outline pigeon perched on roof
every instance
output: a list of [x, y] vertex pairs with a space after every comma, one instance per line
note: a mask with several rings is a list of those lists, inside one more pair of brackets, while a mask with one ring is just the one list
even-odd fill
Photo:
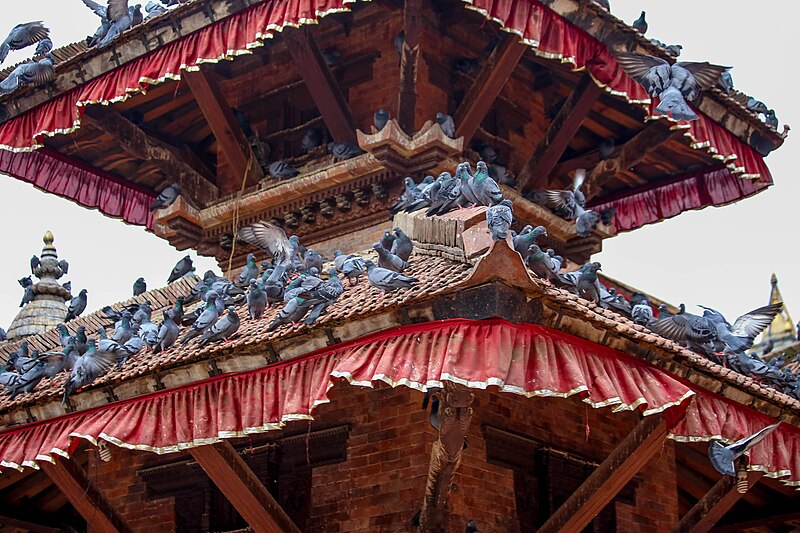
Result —
[[647, 300], [645, 299], [633, 305], [631, 312], [631, 316], [634, 322], [641, 325], [649, 325], [654, 319], [652, 308]]
[[404, 261], [408, 261], [413, 251], [413, 242], [398, 226], [393, 228], [395, 238], [390, 251]]
[[708, 452], [711, 463], [715, 470], [724, 475], [736, 476], [736, 468], [735, 461], [744, 454], [762, 441], [772, 432], [776, 429], [780, 422], [770, 425], [751, 435], [737, 441], [730, 445], [723, 445], [719, 440], [711, 440]]
[[242, 269], [237, 279], [236, 284], [240, 287], [244, 287], [249, 285], [251, 280], [258, 278], [260, 272], [253, 253], [248, 253], [245, 266]]
[[402, 211], [406, 211], [410, 205], [412, 205], [417, 200], [418, 188], [412, 177], [406, 176], [404, 179], [404, 190], [396, 202], [390, 207], [390, 211], [392, 214], [396, 214]]
[[328, 153], [332, 154], [335, 161], [347, 160], [365, 153], [366, 152], [357, 145], [345, 142], [335, 142], [328, 144]]
[[0, 81], [0, 95], [12, 93], [22, 86], [39, 86], [47, 84], [55, 79], [55, 72], [53, 68], [55, 61], [51, 53], [47, 52], [45, 57], [37, 61], [29, 61], [17, 66], [4, 80]]
[[720, 76], [716, 84], [719, 89], [726, 94], [729, 94], [734, 87], [731, 71], [726, 69]]
[[656, 113], [670, 115], [677, 120], [696, 120], [700, 117], [688, 106], [687, 102], [694, 102], [699, 96], [701, 91], [706, 90], [716, 85], [723, 73], [730, 68], [703, 62], [677, 62], [672, 65], [664, 59], [639, 53], [620, 53], [615, 54], [618, 64], [653, 97], [658, 96], [661, 101], [656, 109]]
[[513, 206], [511, 200], [503, 199], [501, 202], [487, 209], [486, 214], [487, 225], [490, 231], [493, 240], [505, 240], [508, 235], [510, 227], [513, 222]]
[[166, 7], [159, 2], [149, 0], [145, 6], [145, 10], [147, 13], [145, 20], [155, 17], [167, 12]]
[[372, 248], [376, 250], [378, 257], [378, 264], [381, 268], [385, 268], [397, 272], [401, 272], [410, 266], [408, 263], [398, 256], [384, 249], [380, 243], [375, 243]]
[[135, 333], [132, 321], [132, 314], [127, 310], [122, 313], [121, 319], [114, 332], [112, 335], [111, 340], [121, 345], [128, 341]]
[[321, 146], [324, 140], [324, 135], [321, 129], [317, 128], [312, 128], [307, 130], [302, 139], [301, 144], [301, 153], [304, 154], [308, 153], [312, 149]]
[[457, 205], [457, 202], [461, 196], [462, 180], [453, 176], [448, 172], [442, 172], [436, 179], [431, 190], [431, 204], [426, 212], [426, 216], [430, 216], [444, 214]]
[[149, 207], [150, 212], [154, 212], [156, 210], [165, 208], [173, 204], [181, 194], [181, 189], [179, 184], [173, 183], [161, 191], [157, 197]]
[[171, 283], [181, 278], [187, 274], [195, 270], [192, 260], [188, 254], [177, 262], [169, 275], [167, 283]]
[[44, 55], [52, 51], [54, 46], [52, 40], [48, 37], [46, 37], [38, 43], [34, 53], [34, 57], [39, 57]]
[[390, 114], [385, 108], [381, 108], [375, 112], [373, 118], [373, 125], [376, 131], [379, 132], [384, 128], [390, 119]]
[[[98, 47], [102, 47], [106, 46], [121, 35], [125, 31], [131, 27], [133, 23], [135, 14], [128, 6], [128, 0], [108, 0], [108, 4], [106, 10], [106, 18], [110, 24], [103, 38], [97, 43]], [[87, 4], [87, 0], [83, 1]]]
[[[358, 283], [360, 280], [360, 276], [366, 273], [366, 265], [364, 260], [356, 254], [348, 254], [346, 255], [337, 250], [339, 255], [335, 255], [334, 262], [338, 271], [342, 273], [343, 276], [349, 280], [351, 286]], [[353, 278], [355, 278], [355, 283], [353, 282]]]
[[577, 280], [576, 287], [578, 291], [578, 295], [582, 298], [599, 304], [601, 300], [600, 292], [597, 286], [598, 279], [597, 272], [602, 269], [600, 262], [589, 262], [582, 266]]
[[133, 284], [133, 295], [134, 297], [142, 294], [147, 291], [147, 286], [145, 281], [143, 277], [139, 277]]
[[366, 259], [365, 263], [370, 284], [384, 291], [391, 291], [403, 288], [411, 288], [412, 284], [418, 281], [416, 278], [411, 277], [383, 268], [375, 266], [372, 261]]
[[70, 377], [65, 384], [64, 393], [64, 397], [62, 403], [66, 403], [67, 398], [77, 389], [85, 386], [93, 382], [96, 378], [110, 370], [117, 361], [119, 357], [115, 352], [98, 350], [94, 339], [90, 339], [87, 343], [87, 351], [81, 356], [77, 360], [71, 372]]
[[497, 183], [489, 175], [488, 169], [484, 161], [479, 161], [476, 165], [476, 172], [471, 177], [468, 182], [468, 189], [474, 199], [474, 204], [485, 206], [491, 206], [496, 204], [503, 200], [503, 195]]
[[557, 273], [553, 267], [553, 263], [549, 255], [541, 250], [539, 246], [533, 243], [529, 248], [527, 256], [525, 259], [525, 264], [533, 271], [536, 276], [553, 282], [557, 277]]
[[168, 310], [163, 310], [163, 321], [159, 329], [157, 337], [157, 343], [152, 347], [152, 351], [155, 353], [169, 349], [177, 340], [179, 333], [179, 327], [173, 317], [173, 313]]
[[276, 179], [288, 179], [299, 175], [299, 172], [290, 164], [284, 161], [274, 161], [267, 166], [267, 173], [272, 177]]
[[141, 9], [142, 7], [140, 3], [135, 5], [128, 8], [131, 19], [131, 27], [136, 26], [142, 23], [144, 19]]
[[522, 232], [512, 239], [513, 248], [522, 256], [523, 260], [527, 259], [529, 251], [531, 245], [536, 244], [539, 238], [548, 236], [546, 228], [543, 226], [537, 226], [537, 227], [528, 232]]
[[646, 21], [646, 15], [645, 11], [641, 11], [640, 17], [632, 23], [632, 27], [641, 34], [645, 34], [648, 28], [648, 25]]
[[446, 136], [454, 139], [456, 134], [454, 122], [453, 117], [445, 113], [437, 112], [435, 116], [436, 123], [439, 125], [443, 132]]
[[263, 289], [263, 282], [259, 279], [254, 279], [249, 282], [249, 288], [247, 295], [248, 313], [251, 319], [259, 319], [263, 314], [267, 306], [267, 296]]
[[298, 296], [304, 300], [304, 304], [311, 307], [311, 313], [306, 317], [305, 322], [308, 325], [314, 324], [319, 317], [329, 306], [333, 305], [344, 292], [344, 288], [340, 280], [337, 275], [335, 267], [329, 270], [329, 277], [328, 281], [321, 284], [311, 290], [299, 294]]
[[77, 297], [73, 298], [70, 302], [67, 314], [64, 320], [66, 322], [78, 317], [86, 309], [87, 303], [87, 289], [82, 289], [79, 293]]
[[303, 256], [303, 268], [307, 271], [312, 268], [316, 268], [319, 273], [323, 270], [323, 260], [321, 255], [315, 251], [308, 248]]
[[211, 290], [206, 295], [206, 303], [204, 309], [194, 322], [191, 328], [182, 339], [181, 344], [185, 345], [192, 339], [202, 334], [213, 326], [219, 317], [220, 310], [216, 305], [219, 294], [215, 291]]
[[200, 346], [213, 342], [224, 340], [228, 340], [240, 328], [240, 320], [234, 306], [228, 306], [226, 314], [218, 319], [211, 327], [205, 330], [199, 342]]
[[0, 45], [0, 65], [4, 62], [10, 50], [20, 50], [37, 43], [49, 37], [49, 29], [45, 27], [41, 21], [35, 21], [17, 25], [11, 30], [5, 40]]
[[299, 249], [299, 240], [296, 236], [288, 237], [282, 229], [272, 224], [262, 221], [243, 228], [238, 231], [238, 236], [247, 243], [269, 253], [275, 266], [282, 266], [288, 269], [295, 268], [300, 264]]

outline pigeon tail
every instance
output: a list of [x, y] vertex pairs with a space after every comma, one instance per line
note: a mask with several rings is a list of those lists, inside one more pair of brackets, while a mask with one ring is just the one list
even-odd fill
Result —
[[712, 441], [709, 447], [708, 454], [713, 467], [719, 472], [725, 475], [734, 476], [736, 475], [734, 463], [734, 456], [733, 452], [718, 441]]

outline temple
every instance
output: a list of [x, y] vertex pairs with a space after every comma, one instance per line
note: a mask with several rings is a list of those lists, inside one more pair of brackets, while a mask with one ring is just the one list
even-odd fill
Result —
[[[591, 0], [193, 0], [133, 27], [103, 48], [78, 43], [54, 50], [56, 80], [0, 96], [0, 172], [158, 235], [177, 248], [216, 258], [223, 272], [235, 277], [249, 253], [269, 259], [239, 237], [241, 228], [267, 220], [331, 261], [336, 249], [368, 256], [387, 228], [399, 227], [415, 242], [407, 274], [417, 279], [412, 288], [383, 293], [361, 277], [313, 324], [295, 323], [268, 330], [280, 306], [253, 320], [242, 307], [240, 330], [226, 342], [177, 344], [156, 354], [146, 349], [65, 398], [65, 371], [16, 396], [0, 392], [0, 522], [3, 531], [366, 532], [790, 531], [800, 520], [800, 390], [741, 373], [632, 321], [606, 302], [591, 302], [532, 274], [509, 242], [490, 238], [485, 207], [469, 207], [438, 216], [390, 211], [410, 175], [416, 181], [483, 160], [514, 208], [514, 229], [543, 225], [548, 231], [542, 242], [573, 271], [601, 249], [605, 239], [694, 210], [738, 202], [774, 185], [764, 157], [781, 146], [786, 134], [761, 118], [742, 91], [713, 86], [691, 103], [700, 119], [682, 122], [656, 112], [657, 102], [618, 65], [616, 53], [637, 52], [674, 62], [670, 52]], [[71, 295], [59, 280], [53, 237], [48, 235], [35, 288], [52, 283], [59, 314], [34, 331], [17, 328], [0, 350], [4, 362], [24, 343], [42, 354], [62, 347], [57, 324]], [[576, 173], [585, 171], [586, 207], [607, 215], [581, 237], [575, 224], [534, 201], [538, 190], [569, 188]], [[778, 422], [777, 428], [735, 465], [736, 476], [721, 475], [708, 460], [709, 441], [731, 443]], [[156, 315], [190, 293], [201, 279], [192, 274], [112, 306], [117, 311], [148, 301]], [[69, 333], [115, 326], [98, 311], [67, 322]], [[627, 300], [648, 290], [601, 276], [610, 294]], [[160, 191], [176, 182], [183, 193], [166, 209], [148, 209]], [[785, 342], [788, 313], [766, 330], [764, 341]], [[648, 296], [649, 305], [677, 314], [666, 295]], [[380, 128], [373, 117], [383, 108], [390, 119]]]

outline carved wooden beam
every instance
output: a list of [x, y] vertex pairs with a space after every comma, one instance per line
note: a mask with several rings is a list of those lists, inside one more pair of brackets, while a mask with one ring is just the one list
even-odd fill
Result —
[[[729, 476], [723, 476], [681, 519], [679, 523], [672, 529], [672, 533], [703, 533], [710, 530], [746, 493], [740, 493], [737, 489], [736, 478]], [[762, 472], [752, 471], [747, 474], [748, 490], [763, 476]]]
[[237, 191], [241, 188], [242, 180], [246, 178], [246, 186], [256, 185], [263, 176], [263, 172], [254, 155], [251, 147], [216, 81], [201, 70], [184, 72], [183, 78], [189, 86], [222, 152], [232, 171], [232, 178], [218, 183], [220, 190], [223, 194], [229, 194]]
[[667, 122], [659, 120], [649, 124], [621, 147], [614, 156], [602, 161], [589, 172], [584, 187], [587, 199], [597, 194], [604, 184], [618, 174], [626, 171], [642, 161], [652, 152], [670, 140], [683, 134], [685, 129], [678, 127], [671, 128]]
[[66, 497], [75, 509], [91, 526], [92, 531], [98, 533], [127, 533], [133, 531], [109, 503], [87, 476], [83, 468], [71, 459], [58, 457], [53, 464], [46, 461], [40, 462], [40, 467]]
[[522, 191], [531, 188], [541, 188], [547, 185], [549, 177], [572, 139], [578, 131], [584, 119], [589, 113], [593, 105], [603, 91], [588, 75], [584, 75], [573, 92], [566, 100], [546, 131], [544, 137], [521, 170], [517, 178], [517, 188]]
[[494, 49], [466, 94], [463, 101], [454, 115], [454, 120], [456, 127], [456, 137], [464, 137], [464, 145], [468, 146], [472, 138], [490, 109], [525, 52], [527, 46], [519, 41], [519, 37], [514, 34], [506, 33], [501, 41]]
[[160, 168], [167, 177], [178, 182], [185, 197], [201, 205], [206, 205], [218, 196], [218, 189], [211, 183], [193, 166], [182, 157], [179, 149], [149, 135], [136, 125], [108, 106], [91, 106], [86, 108], [82, 121], [115, 139], [125, 152], [137, 158], [147, 161]]
[[446, 381], [439, 407], [440, 428], [439, 437], [433, 444], [427, 482], [420, 517], [420, 530], [424, 532], [437, 531], [441, 528], [444, 509], [448, 498], [454, 474], [459, 464], [467, 432], [472, 416], [472, 404], [474, 396], [467, 387]]
[[419, 51], [419, 43], [422, 27], [422, 0], [404, 0], [404, 39], [400, 63], [400, 81], [398, 107], [398, 122], [403, 131], [410, 135], [415, 132], [416, 106], [416, 85], [418, 73]]
[[190, 451], [193, 457], [214, 483], [223, 493], [255, 532], [264, 532], [275, 533], [300, 531], [228, 441], [224, 440], [219, 443], [193, 448]]
[[349, 106], [334, 77], [324, 60], [320, 51], [313, 37], [306, 28], [288, 29], [282, 33], [299, 72], [303, 78], [314, 101], [322, 116], [328, 130], [335, 141], [356, 143], [355, 123], [350, 111]]
[[643, 418], [632, 431], [611, 453], [570, 497], [547, 521], [537, 533], [580, 533], [607, 504], [611, 502], [618, 493], [643, 466], [660, 450], [667, 435], [667, 428], [663, 418], [651, 415]]

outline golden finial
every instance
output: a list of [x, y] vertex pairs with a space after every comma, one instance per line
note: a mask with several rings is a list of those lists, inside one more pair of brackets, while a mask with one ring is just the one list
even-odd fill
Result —
[[52, 233], [49, 230], [45, 232], [43, 239], [45, 245], [50, 246], [54, 241], [54, 237]]

